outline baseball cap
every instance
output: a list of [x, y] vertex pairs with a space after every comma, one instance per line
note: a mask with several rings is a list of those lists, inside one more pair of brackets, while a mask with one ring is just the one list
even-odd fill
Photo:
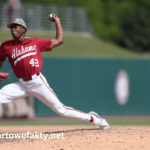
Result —
[[17, 18], [13, 19], [13, 21], [11, 23], [7, 24], [7, 27], [10, 28], [12, 28], [10, 27], [14, 24], [17, 24], [23, 26], [27, 31], [27, 27], [26, 24], [23, 20], [24, 19], [18, 18]]

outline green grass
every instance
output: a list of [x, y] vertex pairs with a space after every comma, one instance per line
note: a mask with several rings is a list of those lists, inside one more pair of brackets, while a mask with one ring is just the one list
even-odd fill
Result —
[[[134, 53], [126, 49], [121, 48], [111, 43], [105, 42], [99, 39], [95, 38], [91, 36], [75, 33], [74, 34], [70, 33], [64, 33], [64, 43], [60, 46], [56, 48], [53, 49], [52, 52], [48, 52], [43, 53], [43, 56], [53, 56], [66, 57], [70, 56], [77, 57], [117, 57], [141, 57], [141, 55], [137, 53]], [[49, 32], [51, 31], [43, 32], [38, 32], [28, 31], [26, 35], [28, 37], [32, 37], [30, 38], [37, 37], [42, 39], [51, 38], [55, 38], [55, 32]], [[12, 38], [9, 30], [7, 31], [0, 31], [0, 42], [2, 42], [4, 41]]]
[[[0, 126], [39, 126], [44, 125], [51, 126], [58, 125], [60, 126], [65, 125], [63, 126], [67, 125], [71, 126], [69, 125], [94, 125], [88, 122], [79, 122], [81, 121], [74, 122], [64, 121], [66, 122], [59, 121], [51, 122], [47, 121], [49, 122], [43, 122], [27, 121], [19, 121], [11, 122], [5, 121], [1, 121], [0, 124]], [[150, 119], [149, 121], [147, 120], [143, 121], [110, 121], [109, 124], [112, 125], [150, 125]]]
[[81, 121], [73, 122], [66, 121], [64, 122], [60, 121], [50, 122], [52, 121], [46, 122], [42, 122], [28, 121], [21, 121], [9, 122], [5, 121], [7, 122], [3, 121], [5, 122], [0, 122], [0, 126], [35, 126], [48, 125], [49, 126], [58, 125], [62, 126], [63, 125], [91, 125], [91, 123], [87, 122], [79, 122]]

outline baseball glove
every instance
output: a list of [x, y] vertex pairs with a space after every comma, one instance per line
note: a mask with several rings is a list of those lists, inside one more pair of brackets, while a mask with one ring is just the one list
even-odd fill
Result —
[[0, 81], [3, 81], [9, 77], [9, 73], [0, 72]]

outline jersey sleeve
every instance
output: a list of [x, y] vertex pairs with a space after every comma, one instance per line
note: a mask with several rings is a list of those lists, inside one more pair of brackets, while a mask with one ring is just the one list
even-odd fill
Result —
[[6, 54], [5, 54], [3, 49], [0, 45], [0, 61], [5, 61], [6, 58]]
[[51, 47], [51, 41], [53, 40], [49, 39], [41, 39], [37, 38], [38, 44], [41, 52], [51, 51], [50, 45]]

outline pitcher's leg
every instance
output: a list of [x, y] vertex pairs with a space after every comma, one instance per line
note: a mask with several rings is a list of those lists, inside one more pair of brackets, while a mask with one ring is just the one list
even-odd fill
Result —
[[35, 88], [31, 88], [30, 93], [39, 99], [52, 109], [54, 111], [62, 116], [74, 118], [78, 119], [92, 122], [97, 126], [101, 127], [103, 129], [107, 129], [110, 127], [105, 119], [100, 117], [97, 113], [93, 112], [88, 113], [88, 114], [74, 109], [70, 107], [68, 107], [62, 104], [59, 100], [56, 95], [49, 86], [44, 76], [41, 74], [38, 78], [39, 81], [42, 81], [39, 87]]
[[60, 115], [63, 116], [79, 119], [81, 120], [92, 121], [92, 116], [89, 114], [84, 113], [80, 111], [74, 109], [70, 107], [68, 107], [62, 104], [59, 100], [56, 95], [49, 86], [45, 78], [41, 75], [40, 76], [40, 77], [43, 82], [43, 83], [39, 88], [33, 89], [31, 90], [31, 94], [38, 98], [39, 99], [52, 109], [54, 111]]
[[10, 84], [9, 84], [5, 86], [1, 89], [0, 90], [0, 103], [7, 103], [12, 101], [15, 100], [28, 96], [29, 96], [29, 94], [26, 87], [24, 87], [24, 85], [22, 83], [18, 82]]

